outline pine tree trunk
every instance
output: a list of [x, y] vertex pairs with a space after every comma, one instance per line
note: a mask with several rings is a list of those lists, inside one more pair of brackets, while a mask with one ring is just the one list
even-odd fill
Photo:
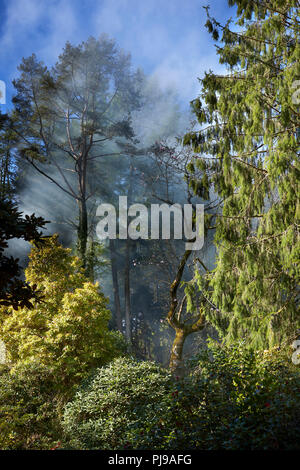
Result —
[[84, 135], [83, 140], [83, 146], [81, 156], [78, 160], [78, 189], [80, 196], [78, 200], [79, 213], [78, 236], [78, 250], [84, 269], [86, 268], [86, 254], [87, 250], [88, 228], [88, 221], [86, 191], [87, 165], [87, 160], [88, 154], [86, 150], [86, 138]]
[[110, 254], [111, 261], [112, 277], [113, 285], [114, 299], [116, 322], [117, 327], [120, 332], [123, 332], [122, 323], [122, 318], [120, 301], [119, 290], [118, 276], [116, 256], [114, 241], [111, 239], [109, 240]]
[[79, 213], [78, 236], [78, 243], [77, 241], [78, 252], [83, 264], [84, 269], [86, 266], [86, 252], [87, 248], [88, 228], [88, 220], [87, 215], [86, 200], [82, 199], [78, 201]]
[[124, 275], [124, 282], [125, 304], [125, 312], [126, 334], [126, 338], [129, 344], [131, 343], [132, 336], [131, 327], [131, 313], [130, 290], [130, 241], [127, 237], [126, 244], [125, 266]]
[[[125, 308], [126, 338], [130, 346], [131, 345], [132, 339], [131, 317], [130, 280], [130, 240], [127, 233], [125, 257], [124, 281], [125, 301]], [[128, 200], [129, 205], [131, 202], [133, 187], [133, 162], [131, 156], [130, 161], [130, 173], [129, 177]]]
[[95, 281], [95, 269], [96, 261], [95, 246], [94, 241], [95, 240], [92, 239], [88, 240], [88, 245], [86, 251], [86, 274], [87, 276], [91, 281], [93, 284]]

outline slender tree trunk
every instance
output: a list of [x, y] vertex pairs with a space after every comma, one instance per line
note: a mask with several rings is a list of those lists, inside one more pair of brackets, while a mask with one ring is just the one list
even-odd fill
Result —
[[91, 281], [91, 282], [95, 283], [95, 267], [96, 263], [95, 244], [93, 238], [88, 239], [88, 245], [86, 251], [86, 274]]
[[125, 260], [124, 279], [125, 304], [125, 311], [126, 333], [126, 338], [129, 344], [130, 343], [131, 343], [132, 338], [131, 325], [131, 310], [130, 287], [130, 241], [127, 237], [126, 244]]
[[118, 276], [117, 265], [116, 255], [114, 242], [111, 238], [109, 241], [110, 253], [111, 262], [112, 278], [113, 283], [114, 301], [115, 308], [116, 322], [117, 327], [120, 332], [123, 332], [122, 323], [122, 318], [120, 301]]
[[[125, 302], [125, 312], [126, 334], [126, 339], [130, 345], [132, 340], [131, 315], [131, 311], [130, 278], [130, 240], [127, 233], [126, 245], [125, 252], [125, 259], [124, 280]], [[129, 177], [128, 200], [129, 205], [131, 202], [133, 186], [133, 164], [132, 157], [130, 157], [130, 173]]]
[[88, 228], [88, 222], [86, 202], [83, 198], [78, 201], [79, 214], [78, 233], [78, 244], [77, 242], [78, 252], [80, 257], [82, 261], [84, 269], [86, 266], [86, 252], [87, 248]]
[[86, 138], [84, 135], [83, 140], [83, 146], [81, 154], [77, 161], [78, 169], [78, 189], [80, 196], [78, 201], [79, 211], [78, 238], [78, 249], [84, 268], [86, 268], [86, 253], [87, 249], [88, 229], [88, 221], [86, 192], [87, 164], [88, 153], [87, 151]]

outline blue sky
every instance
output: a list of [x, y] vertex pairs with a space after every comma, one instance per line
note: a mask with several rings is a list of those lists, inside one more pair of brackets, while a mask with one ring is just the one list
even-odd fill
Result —
[[[0, 0], [0, 80], [6, 81], [8, 105], [13, 91], [11, 80], [17, 76], [17, 67], [23, 58], [34, 53], [48, 65], [54, 64], [66, 41], [76, 44], [92, 36], [98, 37], [102, 33], [106, 33], [115, 39], [120, 47], [131, 53], [133, 65], [142, 68], [146, 74], [157, 77], [162, 88], [174, 87], [183, 103], [187, 103], [199, 93], [198, 77], [203, 76], [204, 71], [209, 69], [220, 70], [212, 39], [204, 27], [206, 14], [202, 6], [207, 4], [209, 0]], [[234, 16], [235, 10], [228, 7], [227, 0], [210, 0], [211, 14], [223, 22], [230, 16]]]

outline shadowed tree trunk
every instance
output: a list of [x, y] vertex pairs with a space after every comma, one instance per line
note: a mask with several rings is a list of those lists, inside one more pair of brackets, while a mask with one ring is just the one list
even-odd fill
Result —
[[125, 311], [126, 333], [126, 338], [129, 344], [130, 343], [131, 343], [132, 336], [131, 327], [131, 310], [130, 287], [130, 241], [127, 237], [126, 244], [125, 264], [124, 277], [124, 281], [125, 303]]
[[[126, 339], [130, 345], [132, 340], [131, 315], [130, 280], [130, 240], [128, 237], [128, 225], [127, 227], [127, 235], [125, 251], [125, 257], [124, 280], [124, 284], [125, 306], [125, 313], [126, 333], [125, 331]], [[127, 193], [128, 199], [128, 204], [131, 204], [132, 195], [133, 187], [133, 169], [134, 171], [132, 157], [131, 155], [130, 160], [130, 167], [129, 182], [128, 195]]]
[[82, 261], [83, 267], [86, 268], [86, 252], [87, 248], [88, 228], [88, 220], [87, 213], [86, 202], [83, 198], [78, 201], [79, 215], [79, 220], [77, 234], [78, 232], [77, 247], [78, 253]]
[[122, 323], [122, 318], [120, 301], [119, 290], [118, 274], [117, 265], [116, 255], [114, 242], [111, 238], [109, 241], [110, 253], [111, 262], [112, 276], [113, 285], [114, 299], [116, 322], [117, 327], [120, 332], [123, 332]]

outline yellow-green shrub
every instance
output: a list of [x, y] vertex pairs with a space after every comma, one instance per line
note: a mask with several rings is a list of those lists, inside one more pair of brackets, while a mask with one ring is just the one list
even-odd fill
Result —
[[58, 242], [57, 236], [53, 236], [41, 248], [33, 247], [29, 256], [30, 260], [28, 267], [25, 272], [27, 282], [31, 285], [36, 285], [43, 295], [42, 302], [33, 301], [34, 309], [23, 308], [16, 311], [11, 308], [1, 308], [0, 313], [0, 337], [4, 342], [6, 347], [7, 359], [13, 366], [20, 363], [27, 364], [38, 359], [40, 363], [52, 368], [58, 382], [64, 386], [68, 386], [80, 381], [91, 368], [103, 365], [119, 354], [118, 346], [120, 339], [116, 332], [110, 332], [108, 328], [110, 313], [107, 307], [107, 300], [97, 285], [88, 281], [83, 272], [80, 261], [77, 257], [71, 255], [71, 250], [62, 247]]

